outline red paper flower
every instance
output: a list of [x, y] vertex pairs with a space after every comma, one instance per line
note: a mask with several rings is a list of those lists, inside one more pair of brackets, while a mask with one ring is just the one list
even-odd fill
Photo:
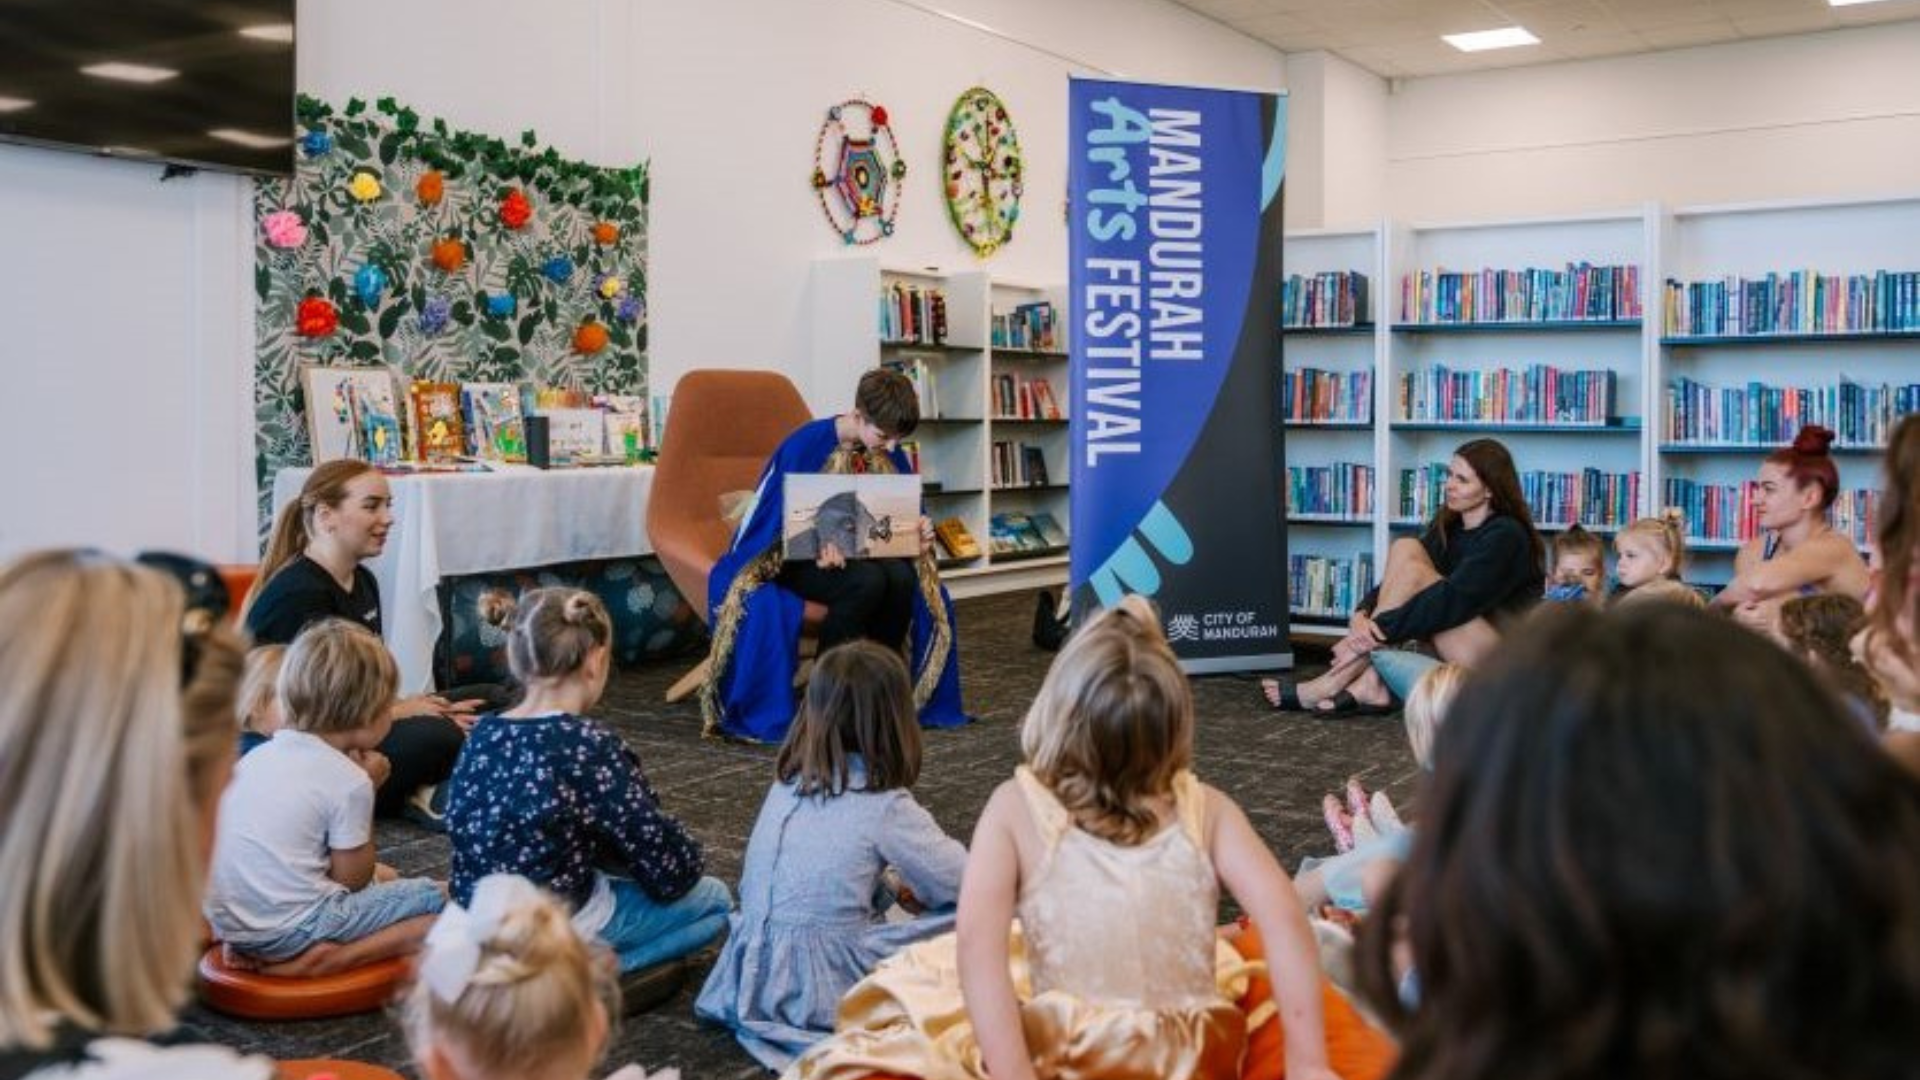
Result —
[[433, 206], [440, 202], [444, 194], [444, 174], [438, 170], [429, 170], [420, 177], [416, 184], [416, 195], [423, 206]]
[[525, 226], [531, 218], [533, 212], [531, 204], [523, 192], [518, 189], [511, 189], [503, 198], [498, 211], [499, 219], [507, 228], [516, 230]]
[[609, 344], [609, 333], [599, 322], [590, 320], [580, 324], [573, 336], [573, 346], [576, 351], [584, 355], [593, 355], [604, 349]]
[[339, 321], [336, 309], [329, 300], [318, 296], [309, 296], [302, 300], [298, 306], [296, 316], [296, 331], [303, 337], [316, 338], [329, 336], [335, 332]]
[[466, 255], [464, 246], [459, 240], [449, 237], [435, 242], [432, 247], [431, 256], [434, 263], [444, 272], [453, 273], [461, 269], [465, 263]]
[[875, 105], [870, 111], [872, 123], [876, 126], [882, 126], [888, 124], [888, 115], [887, 111], [883, 106]]
[[599, 244], [603, 246], [611, 245], [618, 240], [620, 233], [619, 227], [611, 222], [601, 221], [592, 226], [591, 233], [594, 240]]

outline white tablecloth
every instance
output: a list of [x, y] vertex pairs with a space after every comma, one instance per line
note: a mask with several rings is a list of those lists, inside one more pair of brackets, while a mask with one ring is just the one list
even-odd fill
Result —
[[[527, 466], [495, 465], [489, 473], [426, 473], [390, 476], [395, 521], [383, 555], [366, 563], [381, 588], [383, 634], [399, 665], [403, 695], [431, 690], [433, 648], [442, 628], [436, 589], [442, 578], [480, 572], [646, 554], [653, 551], [645, 529], [646, 504], [653, 477], [652, 466], [541, 470]], [[297, 467], [276, 474], [273, 496], [275, 510], [296, 499], [311, 469]]]

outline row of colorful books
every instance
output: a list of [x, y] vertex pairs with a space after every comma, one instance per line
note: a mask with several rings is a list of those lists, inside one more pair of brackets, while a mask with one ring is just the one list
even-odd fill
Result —
[[[1538, 526], [1551, 527], [1577, 523], [1591, 527], [1613, 528], [1623, 526], [1638, 516], [1642, 481], [1641, 472], [1612, 473], [1589, 467], [1577, 473], [1567, 472], [1529, 471], [1519, 475], [1522, 493]], [[1443, 501], [1448, 464], [1435, 462], [1422, 467], [1399, 470], [1396, 519], [1427, 521], [1437, 512]]]
[[1029, 513], [1021, 512], [1004, 512], [992, 514], [989, 524], [989, 548], [995, 554], [1017, 552], [1052, 552], [1064, 549], [1068, 542], [1066, 533], [1052, 513], [1042, 511]]
[[993, 414], [996, 419], [1049, 420], [1060, 420], [1065, 418], [1049, 382], [1045, 377], [1026, 377], [1010, 373], [1001, 373], [993, 377]]
[[937, 372], [932, 362], [922, 357], [907, 356], [885, 360], [882, 365], [907, 377], [915, 389], [920, 416], [924, 418], [936, 418], [941, 416]]
[[878, 308], [880, 336], [885, 343], [940, 344], [947, 340], [947, 313], [945, 292], [938, 288], [891, 281], [882, 287]]
[[1373, 410], [1372, 371], [1342, 372], [1305, 367], [1288, 370], [1282, 386], [1283, 414], [1289, 422], [1366, 423], [1371, 421]]
[[[1681, 512], [1689, 542], [1743, 542], [1759, 535], [1759, 484], [1755, 481], [1727, 484], [1708, 483], [1681, 478], [1668, 478], [1663, 484], [1663, 503]], [[1845, 489], [1839, 492], [1828, 516], [1830, 526], [1863, 549], [1870, 541], [1877, 526], [1882, 494], [1875, 489]]]
[[991, 483], [994, 488], [1041, 486], [1047, 486], [1050, 482], [1043, 448], [1039, 445], [1009, 440], [996, 440], [991, 445]]
[[1290, 611], [1296, 616], [1345, 619], [1373, 587], [1373, 559], [1370, 553], [1360, 553], [1350, 558], [1297, 554], [1290, 555], [1288, 562], [1289, 581], [1288, 590]]
[[1902, 416], [1920, 411], [1920, 383], [1867, 385], [1843, 376], [1833, 384], [1810, 387], [1774, 386], [1755, 381], [1739, 386], [1716, 386], [1684, 377], [1671, 379], [1664, 393], [1664, 438], [1667, 442], [1744, 445], [1783, 445], [1790, 442], [1805, 424], [1820, 424], [1836, 432], [1836, 444], [1845, 447], [1883, 447]]
[[990, 338], [992, 347], [1036, 351], [1053, 351], [1057, 349], [1055, 306], [1049, 301], [1037, 301], [1018, 305], [1005, 312], [994, 312], [991, 317]]
[[1349, 327], [1370, 321], [1369, 280], [1365, 273], [1329, 271], [1308, 276], [1291, 274], [1283, 283], [1282, 296], [1283, 305], [1282, 322], [1285, 328]]
[[1438, 365], [1400, 376], [1396, 416], [1414, 422], [1553, 423], [1604, 425], [1613, 420], [1617, 377], [1611, 369], [1567, 370], [1547, 365], [1531, 365], [1524, 369], [1458, 370]]
[[1823, 275], [1811, 270], [1768, 272], [1761, 277], [1728, 276], [1720, 280], [1688, 282], [1667, 279], [1664, 334], [1675, 337], [1920, 331], [1920, 271], [1874, 271], [1869, 274]]
[[1594, 265], [1582, 262], [1569, 264], [1562, 270], [1536, 268], [1465, 271], [1423, 270], [1402, 276], [1400, 318], [1404, 323], [1435, 324], [1630, 320], [1642, 317], [1638, 265]]
[[1364, 519], [1372, 516], [1374, 503], [1374, 470], [1372, 466], [1358, 463], [1339, 463], [1327, 466], [1288, 466], [1287, 507], [1289, 515], [1314, 515]]

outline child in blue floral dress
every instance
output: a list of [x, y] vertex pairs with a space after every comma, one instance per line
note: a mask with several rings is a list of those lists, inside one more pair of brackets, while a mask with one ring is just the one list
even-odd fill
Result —
[[470, 904], [475, 883], [491, 873], [518, 874], [556, 893], [572, 906], [574, 927], [607, 943], [625, 973], [685, 956], [711, 942], [725, 926], [732, 899], [724, 883], [702, 875], [703, 856], [699, 843], [664, 810], [635, 757], [616, 734], [581, 714], [598, 704], [610, 666], [611, 621], [602, 602], [590, 592], [567, 588], [541, 588], [514, 601], [497, 596], [484, 613], [491, 623], [510, 626], [507, 650], [511, 671], [526, 689], [520, 705], [481, 720], [470, 734], [449, 782], [447, 830], [453, 848], [451, 893], [461, 904]]
[[[816, 663], [803, 707], [790, 727], [777, 760], [777, 775], [749, 840], [741, 885], [741, 910], [695, 1006], [697, 1016], [730, 1027], [743, 1047], [770, 1069], [784, 1070], [799, 1052], [829, 1034], [843, 993], [900, 947], [950, 930], [967, 852], [963, 844], [949, 837], [909, 792], [919, 773], [921, 746], [908, 672], [898, 653], [865, 640], [829, 649]], [[896, 923], [885, 916], [896, 900], [923, 913]]]

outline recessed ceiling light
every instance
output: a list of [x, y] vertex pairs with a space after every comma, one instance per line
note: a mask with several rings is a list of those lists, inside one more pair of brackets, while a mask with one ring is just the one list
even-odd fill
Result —
[[179, 71], [146, 65], [118, 62], [108, 62], [86, 66], [80, 69], [84, 73], [95, 77], [140, 83], [156, 83], [176, 77]]
[[1538, 44], [1539, 39], [1523, 28], [1515, 26], [1495, 30], [1443, 35], [1442, 39], [1460, 51], [1471, 52]]
[[238, 32], [241, 36], [258, 40], [280, 43], [291, 43], [294, 39], [294, 26], [290, 24], [271, 24], [242, 28]]
[[265, 135], [238, 129], [223, 128], [210, 130], [207, 134], [214, 138], [253, 149], [270, 149], [280, 146], [290, 145], [293, 140], [289, 137]]
[[0, 113], [6, 113], [20, 111], [31, 107], [35, 104], [32, 100], [12, 97], [0, 96]]

